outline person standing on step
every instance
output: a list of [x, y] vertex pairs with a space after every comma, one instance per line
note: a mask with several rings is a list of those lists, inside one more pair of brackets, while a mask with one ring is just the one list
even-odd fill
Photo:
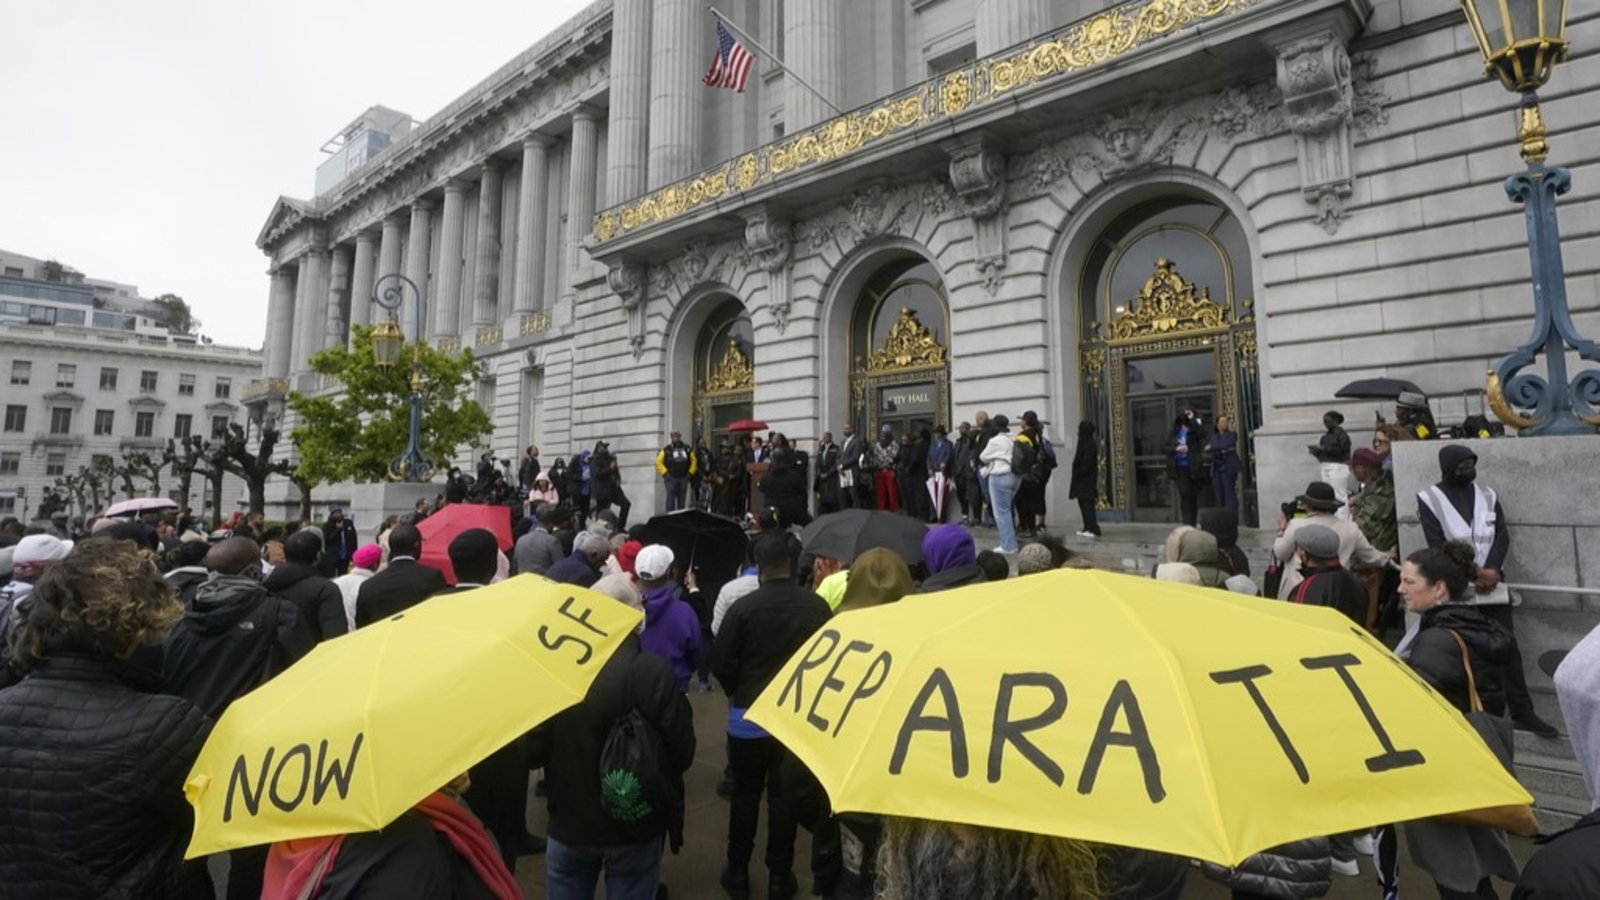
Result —
[[[668, 444], [659, 452], [655, 460], [656, 471], [664, 480], [666, 491], [666, 512], [670, 513], [685, 508], [688, 501], [689, 480], [699, 472], [698, 461], [695, 453], [682, 439], [680, 431], [672, 430]], [[620, 518], [626, 520], [625, 511]]]
[[1083, 524], [1082, 528], [1077, 534], [1081, 537], [1099, 537], [1102, 532], [1097, 522], [1098, 482], [1099, 460], [1095, 424], [1088, 420], [1081, 420], [1078, 432], [1078, 439], [1070, 471], [1069, 498], [1077, 500]]
[[1338, 513], [1339, 518], [1349, 520], [1350, 512], [1345, 506], [1349, 496], [1350, 474], [1349, 462], [1351, 458], [1352, 444], [1348, 434], [1343, 428], [1344, 417], [1339, 411], [1328, 411], [1323, 418], [1325, 431], [1318, 443], [1307, 445], [1309, 451], [1320, 463], [1320, 480], [1332, 486], [1340, 506]]

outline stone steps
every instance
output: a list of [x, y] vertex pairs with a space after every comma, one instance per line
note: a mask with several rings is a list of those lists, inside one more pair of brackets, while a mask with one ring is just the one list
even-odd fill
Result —
[[[1568, 828], [1593, 808], [1588, 790], [1576, 761], [1568, 757], [1523, 752], [1524, 732], [1517, 732], [1516, 777], [1533, 796], [1542, 831], [1548, 834]], [[1542, 748], [1567, 743], [1565, 739], [1547, 740], [1528, 735], [1527, 739]]]

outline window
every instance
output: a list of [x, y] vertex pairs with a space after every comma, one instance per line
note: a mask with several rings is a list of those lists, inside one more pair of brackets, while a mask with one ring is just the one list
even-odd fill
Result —
[[95, 436], [114, 434], [114, 410], [101, 410], [95, 412], [93, 432]]
[[26, 429], [27, 409], [25, 405], [7, 405], [5, 415], [4, 432], [21, 432]]
[[135, 437], [144, 438], [148, 438], [153, 436], [154, 425], [155, 421], [155, 413], [150, 411], [141, 411], [136, 413], [135, 432]]
[[175, 418], [173, 437], [177, 439], [186, 439], [191, 435], [193, 415], [189, 414], [177, 414]]
[[4, 274], [9, 277], [24, 277], [24, 272], [22, 268], [9, 266], [4, 268]]
[[196, 379], [193, 374], [180, 374], [179, 379], [178, 394], [181, 396], [194, 396]]
[[227, 416], [212, 416], [211, 438], [216, 439], [220, 439], [226, 437], [232, 420]]
[[231, 379], [227, 377], [217, 377], [215, 384], [214, 395], [216, 399], [229, 399], [231, 394]]
[[45, 473], [47, 477], [61, 476], [65, 474], [65, 468], [66, 454], [63, 452], [53, 452], [48, 454], [46, 464], [46, 469]]
[[101, 390], [108, 391], [113, 391], [117, 389], [118, 377], [118, 369], [111, 367], [102, 367], [100, 373], [99, 386]]
[[91, 457], [91, 468], [98, 470], [105, 470], [111, 468], [113, 463], [111, 455], [105, 454], [93, 454]]
[[56, 388], [69, 389], [75, 387], [76, 365], [67, 363], [58, 364], [56, 383]]
[[18, 474], [20, 469], [20, 458], [21, 454], [16, 452], [7, 452], [5, 453], [0, 453], [0, 476], [14, 476]]
[[141, 372], [140, 383], [140, 391], [144, 393], [152, 393], [157, 390], [158, 378], [158, 372], [154, 371], [146, 370]]
[[53, 407], [51, 411], [51, 434], [60, 435], [70, 434], [72, 430], [72, 419], [73, 409], [66, 407]]
[[17, 499], [14, 493], [13, 494], [0, 495], [0, 513], [13, 514], [16, 512], [16, 505]]
[[30, 384], [31, 378], [31, 362], [24, 360], [14, 360], [12, 364], [10, 384], [15, 385], [26, 386]]

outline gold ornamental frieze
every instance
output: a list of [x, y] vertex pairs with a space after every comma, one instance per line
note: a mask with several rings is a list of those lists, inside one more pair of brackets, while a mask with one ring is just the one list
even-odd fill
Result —
[[623, 205], [599, 212], [593, 223], [594, 242], [601, 245], [639, 229], [675, 219], [732, 194], [748, 192], [799, 171], [849, 157], [876, 142], [985, 107], [1013, 93], [1109, 61], [1198, 23], [1235, 14], [1255, 6], [1263, 0], [1133, 0], [1076, 22], [1024, 48], [995, 55], [934, 78], [861, 109], [851, 111]]
[[723, 355], [707, 377], [701, 389], [706, 393], [721, 393], [753, 390], [755, 384], [753, 363], [742, 352], [736, 339], [730, 339], [728, 346]]
[[948, 360], [948, 349], [937, 341], [930, 329], [919, 321], [914, 311], [907, 307], [901, 307], [897, 321], [891, 328], [883, 346], [873, 351], [867, 361], [866, 370], [869, 374], [944, 366]]
[[1168, 259], [1157, 259], [1156, 272], [1149, 278], [1132, 306], [1110, 323], [1110, 342], [1128, 342], [1191, 333], [1224, 330], [1229, 324], [1229, 311], [1211, 300], [1205, 288], [1197, 296], [1194, 284], [1183, 279]]

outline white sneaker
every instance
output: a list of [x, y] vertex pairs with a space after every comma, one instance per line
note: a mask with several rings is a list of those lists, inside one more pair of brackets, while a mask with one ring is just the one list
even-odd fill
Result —
[[1370, 834], [1363, 834], [1352, 839], [1352, 844], [1353, 848], [1360, 856], [1369, 857], [1373, 856], [1375, 848], [1373, 839]]
[[1001, 546], [997, 546], [994, 552], [1004, 555], [1015, 555], [1020, 551], [1014, 550], [1008, 550]]
[[1085, 531], [1078, 531], [1075, 536], [1092, 539], [1098, 537], [1093, 533]]
[[1360, 872], [1358, 863], [1354, 860], [1342, 860], [1335, 858], [1332, 861], [1332, 871], [1338, 874], [1346, 876], [1359, 876]]

